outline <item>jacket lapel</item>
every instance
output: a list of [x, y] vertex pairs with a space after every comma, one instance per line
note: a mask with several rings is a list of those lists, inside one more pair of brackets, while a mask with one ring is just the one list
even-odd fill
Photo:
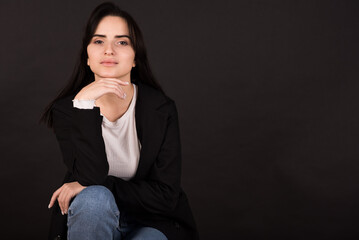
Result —
[[138, 94], [135, 108], [136, 130], [141, 146], [140, 156], [138, 168], [134, 179], [141, 179], [145, 177], [149, 171], [158, 154], [165, 134], [168, 116], [169, 114], [159, 111], [159, 107], [167, 101], [164, 95], [160, 94], [154, 89], [144, 84], [138, 83]]

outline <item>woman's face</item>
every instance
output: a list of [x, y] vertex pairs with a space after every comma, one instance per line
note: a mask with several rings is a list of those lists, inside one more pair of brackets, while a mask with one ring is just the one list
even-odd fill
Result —
[[88, 58], [88, 64], [95, 76], [95, 80], [102, 78], [118, 78], [118, 79], [130, 82], [130, 74], [131, 70], [135, 65], [135, 60], [134, 62], [135, 54], [129, 36], [129, 32], [127, 24], [123, 18], [115, 16], [107, 16], [101, 20], [87, 48]]

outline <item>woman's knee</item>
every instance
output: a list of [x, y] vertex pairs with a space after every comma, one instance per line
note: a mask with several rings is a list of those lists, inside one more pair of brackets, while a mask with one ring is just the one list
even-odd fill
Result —
[[[119, 211], [112, 193], [106, 188], [102, 186], [89, 186], [80, 192], [74, 199], [69, 208], [67, 221], [68, 231], [68, 236], [73, 237], [68, 239], [89, 239], [86, 237], [91, 236], [99, 235], [107, 236], [111, 235], [118, 225], [120, 213]], [[111, 239], [106, 237], [105, 237], [105, 239]], [[100, 239], [99, 237], [94, 239]]]
[[93, 185], [86, 188], [79, 193], [74, 199], [69, 207], [69, 211], [79, 211], [84, 210], [89, 213], [91, 212], [111, 210], [109, 211], [118, 211], [113, 194], [106, 187], [98, 185]]

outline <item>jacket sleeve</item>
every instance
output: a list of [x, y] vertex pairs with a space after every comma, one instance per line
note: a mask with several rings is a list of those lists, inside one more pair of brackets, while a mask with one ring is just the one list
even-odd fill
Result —
[[71, 100], [65, 104], [71, 104], [71, 105], [59, 104], [55, 103], [52, 109], [53, 128], [62, 153], [64, 162], [68, 170], [72, 175], [74, 179], [84, 186], [102, 184], [105, 180], [107, 176], [109, 167], [108, 165], [102, 133], [101, 125], [102, 121], [102, 116], [100, 116], [100, 110], [97, 106], [92, 109], [83, 109], [73, 108]]
[[119, 207], [131, 212], [143, 212], [143, 211], [162, 214], [173, 211], [176, 206], [179, 197], [180, 189], [181, 163], [181, 152], [179, 128], [177, 112], [174, 102], [172, 100], [169, 105], [169, 113], [167, 119], [167, 124], [164, 137], [159, 151], [157, 157], [152, 166], [149, 173], [145, 179], [134, 179], [127, 181], [121, 179], [113, 176], [108, 176], [105, 184], [114, 194]]

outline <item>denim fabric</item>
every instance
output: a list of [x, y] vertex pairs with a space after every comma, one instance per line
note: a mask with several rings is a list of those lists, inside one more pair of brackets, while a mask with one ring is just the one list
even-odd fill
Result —
[[147, 227], [142, 226], [131, 220], [129, 216], [122, 215], [120, 219], [120, 214], [113, 195], [106, 187], [100, 186], [89, 186], [80, 192], [75, 198], [71, 204], [68, 211], [68, 240], [102, 240], [106, 239], [123, 240], [167, 240], [164, 234], [155, 228]]

